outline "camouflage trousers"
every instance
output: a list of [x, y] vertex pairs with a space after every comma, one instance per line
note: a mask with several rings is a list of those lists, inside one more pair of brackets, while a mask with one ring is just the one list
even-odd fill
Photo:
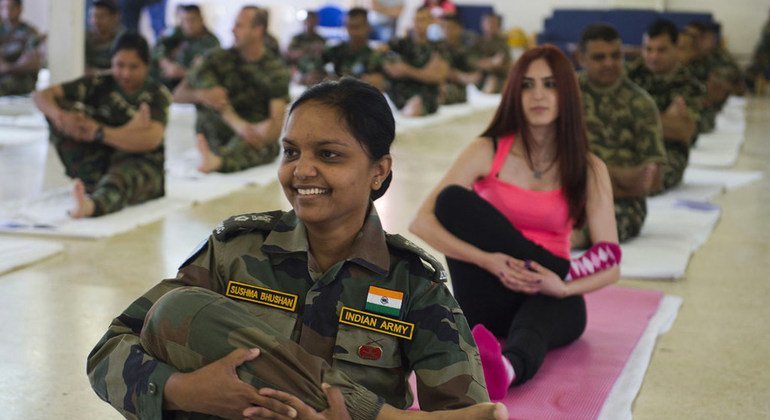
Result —
[[617, 224], [618, 236], [620, 243], [638, 236], [643, 225], [647, 213], [646, 202], [646, 198], [632, 198], [626, 199], [617, 197], [614, 201], [615, 215]]
[[421, 96], [423, 107], [423, 111], [425, 115], [435, 113], [438, 108], [438, 102], [439, 90], [437, 85], [431, 85], [409, 80], [395, 80], [390, 82], [390, 87], [387, 93], [399, 110], [403, 108], [410, 99], [415, 96]]
[[269, 163], [275, 160], [280, 150], [279, 144], [275, 142], [259, 149], [252, 146], [237, 135], [233, 130], [217, 113], [205, 108], [198, 108], [196, 120], [196, 133], [204, 135], [212, 151], [222, 159], [222, 166], [218, 172], [227, 173], [241, 171], [253, 167]]
[[37, 74], [12, 75], [8, 75], [0, 76], [0, 96], [19, 95], [23, 95], [28, 94], [35, 90], [37, 78]]
[[467, 102], [467, 91], [465, 86], [463, 85], [452, 83], [448, 83], [444, 85], [443, 94], [443, 99], [442, 103], [447, 105]]
[[495, 87], [493, 93], [501, 93], [502, 91], [508, 76], [506, 71], [500, 72], [494, 72], [482, 71], [482, 76], [476, 84], [476, 86], [479, 90], [483, 90], [486, 84], [490, 83], [494, 83]]
[[[714, 130], [716, 122], [716, 116], [719, 111], [715, 106], [710, 107], [705, 107], [700, 114], [700, 118], [698, 122], [698, 133], [708, 133]], [[693, 146], [695, 143], [693, 141]]]
[[93, 217], [115, 212], [129, 205], [140, 203], [163, 196], [165, 192], [163, 158], [150, 158], [144, 153], [127, 153], [118, 151], [106, 145], [75, 141], [69, 138], [58, 135], [52, 126], [50, 138], [69, 177], [79, 179], [83, 182], [90, 197], [94, 201], [95, 209]]
[[661, 192], [668, 190], [673, 187], [680, 184], [682, 180], [684, 172], [687, 166], [689, 158], [689, 146], [681, 142], [677, 141], [665, 140], [664, 143], [668, 162], [668, 166], [663, 176], [663, 189]]
[[173, 290], [161, 297], [149, 310], [140, 337], [142, 346], [150, 355], [184, 372], [192, 371], [224, 357], [237, 348], [258, 348], [262, 351], [257, 358], [238, 367], [237, 372], [239, 378], [257, 388], [267, 387], [291, 393], [318, 411], [328, 407], [321, 385], [324, 382], [339, 388], [345, 398], [347, 409], [353, 419], [375, 419], [385, 401], [364, 387], [353, 382], [345, 373], [330, 367], [326, 361], [307, 352], [295, 342], [281, 336], [269, 323], [249, 311], [249, 304], [236, 301], [209, 290], [196, 287], [182, 287]]

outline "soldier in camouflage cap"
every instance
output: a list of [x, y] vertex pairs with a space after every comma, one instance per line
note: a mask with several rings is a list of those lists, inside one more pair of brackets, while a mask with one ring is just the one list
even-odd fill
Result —
[[482, 36], [479, 37], [475, 49], [477, 54], [475, 66], [482, 71], [482, 76], [477, 86], [482, 92], [489, 93], [500, 93], [509, 71], [512, 64], [512, 59], [507, 41], [505, 37], [500, 33], [502, 21], [502, 16], [494, 13], [484, 14], [482, 21]]
[[442, 92], [442, 104], [467, 103], [466, 85], [477, 84], [481, 79], [481, 74], [474, 65], [473, 50], [474, 40], [463, 40], [463, 26], [457, 14], [444, 14], [441, 19], [445, 37], [441, 45], [450, 68], [446, 82], [441, 86]]
[[293, 36], [288, 47], [286, 54], [286, 62], [292, 66], [295, 73], [294, 79], [301, 84], [310, 86], [319, 82], [324, 79], [323, 56], [326, 41], [321, 35], [316, 32], [316, 27], [318, 23], [318, 17], [316, 12], [312, 11], [308, 11], [304, 23], [304, 31]]
[[164, 195], [164, 152], [163, 139], [171, 97], [168, 91], [147, 76], [149, 67], [149, 47], [142, 36], [134, 33], [125, 33], [116, 40], [112, 55], [112, 73], [87, 76], [37, 92], [33, 96], [36, 105], [48, 119], [50, 126], [50, 139], [62, 162], [69, 177], [76, 179], [74, 189], [75, 206], [70, 210], [70, 215], [75, 218], [101, 215], [117, 211], [130, 204], [140, 203]]
[[192, 67], [207, 51], [220, 46], [219, 39], [206, 27], [199, 5], [182, 5], [179, 12], [180, 20], [180, 29], [160, 38], [153, 49], [153, 66], [152, 75], [170, 89], [175, 88], [185, 75], [186, 71]]
[[28, 94], [35, 89], [38, 74], [41, 64], [41, 59], [38, 48], [42, 37], [38, 33], [36, 29], [27, 23], [20, 20], [22, 9], [22, 0], [0, 0], [0, 45], [0, 96]]
[[[372, 201], [383, 194], [391, 179], [389, 146], [394, 136], [394, 121], [383, 95], [371, 86], [348, 77], [339, 82], [326, 82], [311, 88], [292, 106], [286, 125], [279, 179], [293, 210], [236, 216], [224, 222], [183, 265], [175, 279], [165, 280], [134, 302], [112, 325], [88, 358], [88, 374], [95, 392], [127, 417], [160, 418], [164, 409], [228, 417], [267, 416], [267, 410], [279, 413], [321, 411], [327, 407], [322, 381], [339, 388], [354, 419], [393, 418], [413, 402], [407, 378], [415, 371], [420, 405], [424, 410], [465, 409], [441, 414], [445, 418], [505, 418], [505, 407], [489, 404], [485, 388], [478, 353], [463, 314], [445, 286], [445, 272], [433, 258], [402, 237], [384, 233]], [[264, 396], [271, 396], [278, 406], [264, 400]], [[258, 347], [259, 353], [245, 350]]]
[[235, 46], [229, 49], [213, 49], [203, 57], [202, 62], [193, 68], [174, 91], [175, 102], [195, 103], [197, 110], [196, 130], [197, 136], [197, 146], [202, 156], [202, 162], [198, 169], [203, 172], [233, 172], [268, 163], [274, 160], [280, 150], [277, 141], [283, 120], [284, 111], [289, 99], [289, 72], [284, 62], [264, 45], [267, 20], [267, 11], [253, 6], [245, 6], [238, 14], [233, 30]]
[[367, 17], [368, 13], [366, 9], [360, 8], [353, 8], [348, 11], [346, 22], [346, 28], [349, 40], [328, 48], [323, 53], [323, 63], [331, 63], [334, 73], [332, 77], [337, 78], [349, 76], [357, 78], [373, 85], [381, 91], [385, 91], [385, 80], [383, 72], [383, 57], [381, 53], [369, 47], [368, 42], [371, 29]]
[[414, 27], [412, 33], [404, 38], [393, 40], [389, 43], [390, 50], [384, 64], [385, 73], [389, 80], [390, 86], [387, 93], [404, 116], [418, 116], [435, 113], [438, 109], [439, 87], [445, 81], [449, 71], [449, 65], [442, 56], [440, 46], [427, 38], [427, 29], [432, 19], [430, 8], [423, 5], [415, 12]]
[[93, 74], [99, 71], [111, 69], [111, 51], [113, 43], [126, 29], [120, 24], [118, 4], [113, 0], [98, 0], [93, 2], [89, 12], [89, 18], [90, 30], [86, 33], [85, 46], [85, 74]]
[[[627, 78], [623, 71], [620, 34], [613, 27], [606, 24], [592, 24], [586, 28], [580, 41], [579, 60], [584, 70], [579, 76], [590, 148], [592, 152], [602, 159], [607, 165], [612, 182], [619, 241], [625, 241], [638, 235], [646, 217], [646, 195], [661, 188], [663, 167], [667, 161], [662, 135], [660, 116], [655, 103], [648, 93]], [[585, 240], [576, 234], [575, 245], [586, 246]]]
[[628, 64], [627, 69], [628, 78], [647, 91], [656, 103], [660, 113], [665, 147], [669, 165], [663, 175], [663, 192], [680, 183], [688, 162], [690, 147], [697, 135], [697, 127], [701, 112], [705, 95], [705, 87], [690, 74], [688, 70], [679, 63], [676, 49], [678, 34], [677, 28], [671, 21], [659, 20], [651, 24], [643, 37], [642, 57]]

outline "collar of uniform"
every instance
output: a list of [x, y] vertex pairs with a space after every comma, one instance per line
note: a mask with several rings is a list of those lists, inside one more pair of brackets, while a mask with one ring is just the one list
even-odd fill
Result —
[[[377, 211], [371, 202], [370, 209], [363, 226], [354, 241], [351, 253], [346, 260], [359, 265], [382, 276], [387, 275], [390, 262], [390, 258], [384, 233]], [[289, 211], [283, 215], [278, 223], [264, 240], [261, 250], [266, 253], [293, 253], [298, 252], [307, 253], [309, 249], [306, 229], [303, 223], [298, 220], [294, 211]]]
[[589, 80], [585, 71], [581, 72], [580, 76], [584, 81], [586, 86], [590, 88], [594, 92], [598, 94], [609, 94], [613, 93], [627, 80], [627, 76], [624, 67], [623, 73], [616, 82], [608, 86], [604, 87], [600, 87], [593, 83]]

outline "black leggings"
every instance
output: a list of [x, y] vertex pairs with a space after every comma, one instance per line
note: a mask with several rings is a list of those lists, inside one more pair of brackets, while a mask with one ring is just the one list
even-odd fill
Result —
[[[533, 377], [541, 365], [548, 350], [571, 343], [581, 336], [586, 327], [586, 312], [585, 301], [581, 295], [558, 299], [540, 294], [530, 295], [512, 291], [503, 286], [498, 277], [477, 266], [447, 257], [455, 297], [463, 310], [470, 325], [482, 324], [498, 337], [507, 337], [502, 353], [511, 361], [516, 373], [515, 384], [520, 384]], [[485, 251], [505, 253], [515, 258], [534, 260], [563, 278], [568, 274], [569, 261], [555, 255], [526, 238], [494, 207], [475, 193], [459, 186], [448, 186], [437, 196], [435, 213], [440, 223], [455, 236]]]

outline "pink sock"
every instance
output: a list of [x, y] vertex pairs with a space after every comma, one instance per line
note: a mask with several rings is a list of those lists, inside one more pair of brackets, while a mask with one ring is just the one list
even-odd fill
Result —
[[506, 395], [509, 388], [515, 378], [515, 373], [509, 361], [502, 355], [499, 341], [494, 335], [481, 324], [477, 324], [472, 330], [472, 334], [478, 347], [487, 388], [491, 400], [496, 401], [502, 400]]
[[569, 274], [567, 280], [575, 280], [607, 269], [619, 264], [622, 256], [621, 248], [618, 244], [606, 242], [600, 242], [595, 244], [581, 255], [571, 261]]

